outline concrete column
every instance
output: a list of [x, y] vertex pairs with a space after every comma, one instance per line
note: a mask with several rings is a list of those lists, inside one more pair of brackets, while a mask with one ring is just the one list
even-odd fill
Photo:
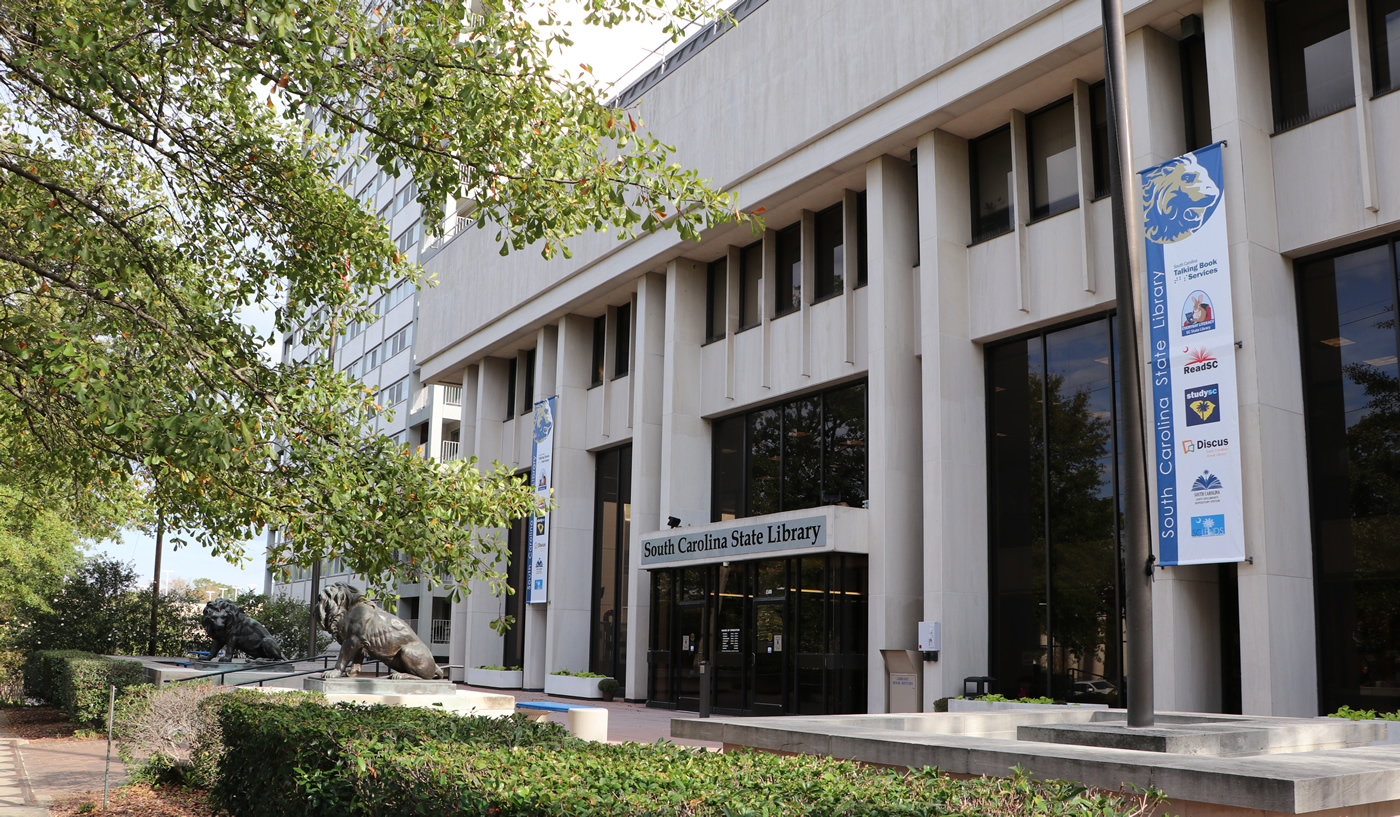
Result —
[[[707, 271], [706, 265], [682, 258], [669, 263], [666, 295], [664, 377], [662, 404], [662, 466], [660, 476], [660, 520], [676, 515], [686, 526], [710, 522], [710, 488], [711, 442], [709, 425], [701, 416], [700, 379], [694, 375], [701, 369], [701, 349], [705, 334], [705, 290]], [[728, 324], [731, 337], [736, 319]]]
[[667, 346], [667, 276], [652, 272], [639, 279], [635, 303], [635, 341], [631, 379], [633, 394], [633, 436], [626, 642], [627, 656], [624, 694], [627, 699], [642, 700], [647, 696], [647, 649], [649, 645], [650, 573], [641, 568], [641, 541], [648, 534], [661, 529], [660, 492], [664, 471], [663, 439], [664, 395], [666, 390], [665, 361]]
[[[554, 453], [555, 507], [551, 521], [548, 603], [528, 605], [526, 632], [526, 653], [532, 660], [526, 667], [526, 688], [543, 688], [546, 673], [563, 668], [579, 671], [585, 669], [589, 662], [593, 543], [595, 465], [593, 455], [586, 450], [587, 394], [592, 345], [592, 319], [570, 314], [559, 323], [558, 351], [554, 377], [557, 388]], [[534, 660], [537, 655], [544, 659], [535, 665]]]
[[935, 699], [962, 694], [962, 678], [988, 674], [989, 583], [986, 478], [985, 383], [982, 347], [971, 341], [967, 247], [971, 240], [968, 153], [966, 140], [937, 130], [920, 137], [919, 208], [922, 356], [923, 488], [923, 620], [941, 622], [942, 648], [939, 662], [924, 663], [924, 711], [932, 711]]
[[[464, 436], [463, 441], [481, 461], [483, 469], [502, 457], [504, 440], [502, 424], [505, 420], [509, 362], [504, 358], [486, 358], [475, 367], [475, 384], [470, 389], [474, 398], [469, 409], [467, 405], [468, 386], [464, 382], [463, 417], [469, 413], [475, 418], [473, 438], [469, 439]], [[450, 663], [471, 666], [500, 663], [501, 658], [501, 640], [490, 625], [500, 614], [502, 604], [491, 593], [488, 583], [481, 581], [470, 582], [468, 596], [453, 605], [453, 634], [449, 654]], [[452, 677], [464, 676], [464, 670], [455, 670]], [[505, 537], [505, 530], [496, 530], [495, 535]]]
[[869, 685], [868, 706], [871, 713], [885, 712], [888, 683], [879, 649], [914, 649], [917, 645], [917, 624], [922, 614], [922, 461], [921, 372], [917, 352], [914, 273], [913, 268], [918, 251], [917, 194], [913, 170], [908, 163], [885, 154], [867, 163], [867, 186], [870, 284], [868, 426], [870, 593]]
[[1246, 548], [1254, 563], [1239, 566], [1239, 592], [1243, 709], [1246, 714], [1317, 715], [1318, 703], [1311, 533], [1295, 289], [1291, 262], [1279, 254], [1271, 140], [1273, 121], [1264, 5], [1253, 0], [1205, 0], [1203, 11], [1214, 139], [1229, 141], [1223, 152], [1225, 209], [1228, 219], [1236, 336], [1242, 347], [1236, 353], [1240, 414]]

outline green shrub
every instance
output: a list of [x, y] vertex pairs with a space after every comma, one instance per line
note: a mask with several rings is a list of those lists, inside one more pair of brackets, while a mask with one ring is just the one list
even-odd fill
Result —
[[952, 779], [932, 768], [903, 772], [817, 756], [785, 756], [749, 751], [718, 753], [663, 744], [577, 744], [564, 751], [529, 747], [513, 750], [479, 746], [418, 744], [389, 751], [381, 745], [355, 742], [345, 747], [347, 758], [341, 769], [307, 775], [306, 786], [315, 789], [333, 778], [346, 794], [321, 806], [348, 815], [408, 814], [624, 817], [671, 814], [723, 817], [741, 814], [802, 816], [975, 814], [980, 815], [1066, 815], [1106, 817], [1147, 814], [1162, 795], [1125, 796], [1059, 781], [1041, 782], [1018, 770], [1011, 778]]
[[788, 757], [748, 751], [718, 753], [658, 743], [613, 745], [578, 741], [553, 724], [536, 724], [519, 717], [500, 719], [471, 718], [422, 709], [304, 703], [291, 707], [247, 691], [218, 697], [225, 753], [215, 788], [216, 802], [236, 817], [329, 813], [344, 815], [431, 814], [452, 817], [472, 815], [579, 815], [586, 817], [680, 814], [703, 816], [750, 814], [817, 816], [973, 814], [1012, 817], [1130, 817], [1147, 814], [1163, 801], [1160, 791], [1126, 796], [1060, 781], [1037, 781], [1018, 769], [1011, 777], [955, 780], [928, 768], [908, 773], [822, 757]]
[[38, 651], [30, 655], [24, 666], [24, 683], [26, 694], [43, 700], [63, 710], [73, 723], [82, 728], [101, 728], [106, 726], [109, 687], [116, 686], [119, 690], [142, 683], [144, 679], [144, 668], [139, 662], [114, 658], [73, 650]]
[[475, 667], [475, 669], [493, 671], [521, 671], [523, 667], [517, 666], [513, 666], [507, 667], [499, 665], [482, 665]]
[[564, 668], [557, 671], [550, 673], [551, 675], [584, 678], [604, 678], [609, 676], [585, 671], [574, 672]]
[[507, 750], [532, 745], [553, 751], [580, 743], [558, 724], [533, 722], [521, 714], [507, 718], [465, 717], [437, 710], [392, 706], [327, 705], [314, 699], [242, 691], [212, 699], [219, 701], [217, 719], [222, 738], [222, 752], [212, 790], [216, 802], [237, 817], [270, 817], [274, 815], [332, 812], [352, 797], [351, 778], [343, 776], [344, 747], [352, 743], [381, 749], [390, 755], [420, 742], [438, 745], [466, 744]]
[[1390, 712], [1384, 712], [1378, 713], [1374, 710], [1355, 710], [1344, 704], [1338, 711], [1329, 715], [1328, 717], [1339, 718], [1344, 718], [1352, 720], [1378, 719], [1392, 721], [1400, 721], [1400, 713]]
[[115, 686], [119, 692], [124, 688], [140, 684], [144, 681], [144, 667], [139, 662], [102, 656], [69, 657], [61, 663], [58, 681], [60, 701], [56, 702], [75, 725], [94, 729], [106, 727], [110, 687]]

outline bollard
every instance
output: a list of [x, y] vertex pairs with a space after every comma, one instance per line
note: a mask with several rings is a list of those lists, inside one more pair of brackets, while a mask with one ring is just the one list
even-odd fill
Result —
[[709, 671], [709, 662], [702, 660], [700, 664], [700, 684], [698, 714], [699, 718], [709, 718], [711, 702], [711, 675]]

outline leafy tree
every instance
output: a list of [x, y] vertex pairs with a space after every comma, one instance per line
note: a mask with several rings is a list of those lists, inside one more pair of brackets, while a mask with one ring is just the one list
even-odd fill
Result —
[[[363, 575], [450, 574], [460, 586], [479, 576], [504, 584], [493, 567], [505, 557], [504, 538], [488, 534], [534, 508], [532, 492], [501, 466], [425, 461], [370, 433], [377, 397], [321, 361], [283, 365], [264, 360], [265, 339], [238, 320], [241, 308], [271, 308], [282, 332], [302, 326], [327, 346], [349, 321], [370, 321], [363, 297], [403, 277], [422, 284], [421, 271], [405, 263], [380, 220], [333, 183], [343, 166], [366, 161], [414, 174], [426, 210], [464, 199], [473, 225], [496, 230], [502, 253], [532, 246], [547, 257], [568, 252], [567, 238], [584, 231], [614, 229], [622, 236], [665, 227], [687, 238], [724, 219], [748, 218], [689, 170], [628, 111], [612, 109], [593, 83], [559, 76], [549, 62], [568, 41], [553, 10], [517, 0], [454, 0], [367, 4], [359, 0], [31, 0], [0, 4], [0, 223], [0, 437], [1, 481], [40, 496], [75, 491], [98, 502], [134, 488], [148, 495], [171, 529], [185, 530], [214, 553], [239, 560], [243, 543], [268, 527], [285, 531], [289, 564], [339, 557]], [[702, 1], [585, 0], [588, 23], [685, 18], [707, 11]]]

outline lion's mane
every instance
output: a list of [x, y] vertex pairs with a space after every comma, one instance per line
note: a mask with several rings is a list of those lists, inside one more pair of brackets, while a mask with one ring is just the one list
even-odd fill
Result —
[[1143, 202], [1146, 238], [1156, 244], [1171, 244], [1186, 238], [1203, 225], [1220, 201], [1220, 189], [1207, 172], [1192, 156], [1188, 155], [1167, 162], [1144, 174]]

